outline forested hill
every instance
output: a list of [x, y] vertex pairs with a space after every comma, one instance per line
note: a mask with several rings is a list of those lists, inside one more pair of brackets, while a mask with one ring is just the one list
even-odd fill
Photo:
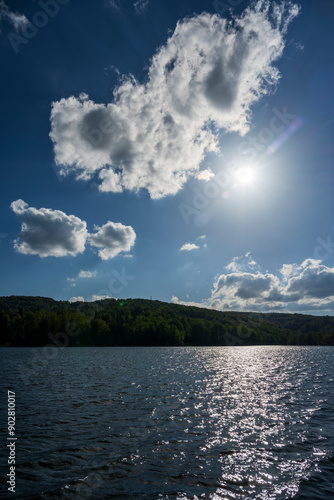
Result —
[[323, 317], [297, 314], [222, 312], [201, 308], [142, 299], [109, 299], [93, 302], [81, 302], [71, 303], [42, 297], [13, 296], [0, 298], [0, 346], [44, 346], [48, 344], [78, 346], [183, 345], [249, 345], [276, 344], [299, 345], [334, 345], [334, 317], [324, 316]]

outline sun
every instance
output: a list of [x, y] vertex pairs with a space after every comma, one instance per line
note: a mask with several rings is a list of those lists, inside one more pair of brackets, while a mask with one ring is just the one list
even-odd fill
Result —
[[238, 169], [235, 173], [235, 177], [238, 184], [241, 185], [248, 186], [253, 185], [256, 177], [254, 168], [253, 168], [249, 166], [245, 166], [238, 168]]

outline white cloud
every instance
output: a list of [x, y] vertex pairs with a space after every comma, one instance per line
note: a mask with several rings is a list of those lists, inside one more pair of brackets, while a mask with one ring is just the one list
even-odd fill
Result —
[[73, 303], [76, 302], [85, 302], [85, 301], [84, 297], [80, 296], [76, 297], [73, 297], [69, 299], [69, 302]]
[[102, 260], [105, 260], [113, 258], [120, 253], [130, 251], [135, 242], [136, 234], [131, 226], [126, 226], [120, 223], [114, 223], [109, 221], [101, 227], [95, 226], [96, 233], [90, 235], [89, 238], [90, 245], [99, 248], [98, 254]]
[[91, 297], [91, 301], [93, 302], [95, 301], [108, 299], [113, 298], [108, 295], [101, 295], [93, 294]]
[[3, 20], [5, 20], [14, 26], [15, 30], [17, 30], [24, 27], [29, 24], [28, 20], [24, 15], [17, 12], [12, 12], [6, 4], [5, 1], [1, 0], [0, 3], [0, 25]]
[[203, 170], [196, 174], [196, 178], [199, 180], [203, 180], [207, 182], [212, 178], [210, 177], [214, 177], [215, 174], [212, 172], [210, 168], [206, 168], [208, 169]]
[[292, 276], [290, 278], [286, 287], [286, 292], [294, 296], [298, 297], [298, 300], [321, 299], [327, 299], [331, 296], [334, 300], [334, 268], [330, 268], [324, 265], [322, 265], [320, 260], [311, 259], [307, 259], [299, 266], [296, 273]]
[[197, 245], [193, 243], [187, 243], [183, 245], [180, 249], [180, 251], [190, 251], [195, 249], [199, 249], [200, 247]]
[[225, 268], [228, 271], [235, 271], [233, 272], [239, 271], [246, 270], [250, 268], [257, 268], [258, 266], [254, 259], [252, 257], [250, 251], [243, 256], [234, 257], [232, 260]]
[[[185, 301], [180, 300], [177, 296], [172, 296], [171, 301], [172, 303], [182, 305], [198, 307], [202, 308], [206, 308], [210, 309], [213, 308], [209, 305], [210, 304]], [[188, 295], [187, 296], [188, 298]]]
[[114, 100], [108, 104], [97, 104], [85, 96], [64, 98], [52, 104], [50, 136], [54, 144], [55, 159], [63, 175], [74, 172], [77, 178], [88, 180], [98, 172], [100, 191], [120, 192], [124, 189], [136, 191], [143, 188], [148, 190], [153, 199], [177, 193], [189, 177], [197, 174], [207, 151], [217, 150], [219, 130], [235, 131], [244, 134], [249, 130], [250, 108], [260, 97], [268, 93], [279, 81], [279, 71], [272, 65], [282, 54], [284, 47], [284, 35], [287, 25], [298, 12], [296, 7], [289, 3], [272, 6], [268, 0], [260, 0], [231, 23], [217, 15], [205, 13], [179, 21], [173, 33], [152, 59], [146, 84], [141, 84], [132, 76], [125, 78], [119, 87], [114, 89]]
[[[260, 267], [251, 257], [249, 253], [244, 258], [240, 257], [234, 258], [230, 264], [225, 267], [228, 272], [218, 275], [214, 281], [211, 296], [199, 303], [181, 301], [175, 296], [171, 299], [175, 303], [194, 305], [222, 310], [257, 311], [272, 311], [301, 312], [325, 311], [329, 312], [334, 310], [334, 269], [323, 265], [320, 260], [308, 259], [300, 264], [284, 264], [277, 275], [261, 271]], [[250, 263], [247, 270], [245, 262], [247, 258]], [[235, 267], [241, 262], [241, 267]]]
[[78, 278], [92, 278], [96, 277], [97, 273], [96, 271], [87, 271], [81, 270], [78, 275]]
[[44, 208], [38, 209], [30, 206], [20, 199], [11, 203], [11, 208], [18, 217], [22, 220], [21, 227], [21, 231], [18, 237], [14, 242], [14, 248], [20, 253], [38, 255], [41, 257], [51, 257], [49, 256], [61, 257], [69, 255], [75, 256], [84, 251], [87, 235], [88, 237], [86, 222], [73, 215], [66, 215], [63, 211]]
[[202, 235], [197, 238], [198, 239], [202, 240], [206, 239], [206, 235]]
[[[41, 257], [55, 257], [74, 256], [84, 252], [87, 243], [94, 247], [100, 248], [98, 254], [102, 260], [110, 259], [122, 252], [129, 252], [134, 245], [136, 234], [132, 227], [109, 221], [101, 227], [95, 226], [96, 233], [88, 234], [86, 222], [73, 215], [66, 215], [63, 211], [44, 208], [29, 207], [23, 200], [19, 199], [11, 203], [10, 207], [22, 222], [21, 231], [14, 243], [15, 250], [26, 255], [37, 255]], [[91, 278], [96, 276], [96, 271], [85, 271], [81, 270], [77, 278]], [[66, 278], [74, 283], [75, 278]]]

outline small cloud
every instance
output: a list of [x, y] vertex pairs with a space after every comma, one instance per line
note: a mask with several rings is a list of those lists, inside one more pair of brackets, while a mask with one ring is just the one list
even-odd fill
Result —
[[207, 169], [202, 171], [195, 175], [196, 179], [201, 180], [208, 181], [212, 178], [210, 177], [214, 177], [214, 173], [212, 172], [210, 168]]
[[70, 304], [71, 303], [78, 302], [85, 302], [85, 301], [84, 297], [80, 296], [76, 297], [73, 297], [69, 299]]
[[202, 240], [206, 239], [206, 235], [202, 235], [197, 238], [197, 239]]
[[99, 248], [98, 255], [103, 260], [107, 260], [113, 258], [120, 253], [130, 251], [134, 245], [136, 237], [136, 233], [131, 226], [126, 226], [120, 223], [114, 223], [109, 221], [101, 227], [95, 226], [96, 233], [90, 234], [89, 239], [90, 245]]
[[66, 278], [70, 285], [70, 287], [76, 287], [76, 279], [74, 278]]
[[[211, 309], [212, 307], [210, 305], [203, 302], [204, 303], [199, 303], [191, 301], [184, 301], [180, 300], [177, 296], [172, 296], [171, 301], [172, 303], [180, 305], [195, 306], [193, 307], [206, 308]], [[186, 297], [188, 298], [189, 296], [187, 295]]]
[[134, 7], [137, 14], [140, 15], [144, 14], [144, 13], [147, 9], [149, 2], [149, 0], [138, 0], [134, 3]]
[[81, 270], [78, 275], [78, 278], [92, 278], [96, 277], [97, 273], [96, 271], [85, 271]]
[[22, 28], [29, 24], [29, 22], [25, 15], [21, 14], [20, 13], [11, 11], [7, 5], [6, 5], [5, 1], [1, 0], [0, 3], [0, 25], [3, 20], [5, 20], [8, 22], [13, 25], [16, 31], [20, 28]]
[[100, 295], [94, 294], [91, 296], [91, 300], [92, 302], [96, 301], [108, 299], [112, 298], [111, 296], [107, 295]]
[[193, 243], [187, 243], [183, 245], [180, 249], [180, 251], [190, 251], [195, 249], [199, 249], [200, 247], [197, 245]]

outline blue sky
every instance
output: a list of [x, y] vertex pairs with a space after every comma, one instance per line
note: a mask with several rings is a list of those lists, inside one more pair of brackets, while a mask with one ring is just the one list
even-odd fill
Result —
[[281, 311], [333, 315], [334, 306], [334, 245], [333, 194], [334, 64], [333, 1], [321, 0], [297, 3], [232, 1], [223, 2], [139, 0], [80, 2], [76, 0], [26, 1], [0, 1], [0, 45], [3, 71], [1, 81], [1, 160], [0, 237], [1, 272], [0, 295], [39, 295], [61, 300], [80, 298], [91, 300], [103, 296], [121, 298], [138, 297], [193, 304], [224, 310]]

